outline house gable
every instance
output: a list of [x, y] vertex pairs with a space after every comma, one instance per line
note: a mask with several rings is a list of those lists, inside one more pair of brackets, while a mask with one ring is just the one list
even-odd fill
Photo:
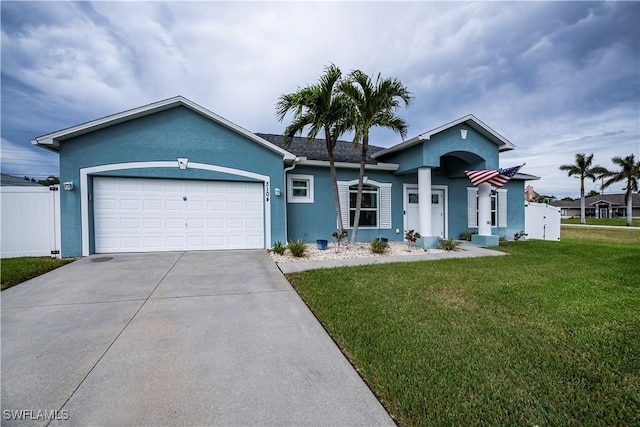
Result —
[[32, 143], [54, 151], [59, 151], [60, 142], [102, 129], [111, 127], [115, 125], [178, 107], [188, 108], [206, 118], [282, 155], [284, 160], [293, 160], [295, 156], [283, 149], [274, 145], [241, 127], [181, 96], [171, 98], [133, 109], [118, 113], [68, 128], [38, 137], [31, 141]]
[[514, 145], [473, 116], [470, 115], [419, 135], [393, 147], [379, 151], [371, 156], [375, 159], [401, 164], [398, 173], [406, 173], [415, 171], [418, 167], [444, 167], [450, 176], [458, 176], [466, 169], [495, 169], [499, 167], [499, 152], [514, 149]]

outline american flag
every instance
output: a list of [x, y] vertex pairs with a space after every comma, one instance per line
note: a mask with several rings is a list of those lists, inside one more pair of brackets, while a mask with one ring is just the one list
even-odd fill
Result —
[[519, 170], [525, 164], [505, 169], [491, 170], [464, 171], [469, 178], [474, 186], [477, 186], [486, 182], [497, 188], [501, 187], [509, 181]]

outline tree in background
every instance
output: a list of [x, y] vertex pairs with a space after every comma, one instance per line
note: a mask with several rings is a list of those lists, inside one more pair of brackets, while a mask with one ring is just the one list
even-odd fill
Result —
[[580, 209], [581, 211], [580, 224], [586, 224], [585, 211], [585, 197], [584, 182], [587, 178], [594, 181], [607, 172], [606, 168], [598, 165], [592, 165], [593, 159], [593, 153], [587, 156], [583, 153], [579, 153], [575, 155], [575, 164], [565, 164], [560, 166], [559, 169], [568, 173], [568, 176], [575, 176], [580, 179]]
[[303, 133], [304, 129], [308, 127], [307, 138], [307, 143], [313, 143], [319, 133], [324, 132], [325, 141], [334, 193], [334, 197], [338, 227], [340, 232], [343, 232], [336, 170], [335, 165], [334, 149], [339, 138], [342, 134], [351, 128], [353, 112], [351, 105], [339, 89], [342, 79], [342, 74], [339, 68], [332, 64], [326, 68], [317, 83], [303, 88], [293, 93], [281, 96], [276, 106], [276, 115], [281, 123], [287, 113], [293, 113], [293, 120], [286, 128], [284, 132], [285, 145], [290, 145], [295, 135]]
[[612, 158], [612, 162], [621, 168], [617, 171], [607, 171], [602, 175], [607, 179], [603, 182], [602, 187], [604, 189], [615, 183], [626, 180], [625, 190], [626, 216], [626, 226], [633, 226], [632, 217], [632, 196], [634, 191], [639, 192], [640, 170], [640, 161], [636, 162], [633, 154], [632, 154], [622, 158], [618, 156]]
[[353, 141], [355, 146], [360, 145], [361, 149], [361, 157], [352, 233], [351, 238], [351, 243], [355, 242], [360, 220], [364, 176], [369, 144], [369, 132], [372, 127], [383, 127], [400, 134], [403, 139], [406, 135], [407, 125], [403, 119], [396, 115], [396, 111], [403, 103], [406, 108], [412, 101], [413, 97], [406, 87], [397, 79], [387, 78], [382, 78], [379, 72], [374, 82], [368, 75], [359, 70], [351, 72], [339, 88], [351, 102], [355, 110], [355, 115], [352, 122], [355, 135]]

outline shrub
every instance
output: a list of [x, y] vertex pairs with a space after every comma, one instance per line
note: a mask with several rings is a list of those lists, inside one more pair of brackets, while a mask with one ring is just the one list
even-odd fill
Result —
[[371, 241], [370, 246], [372, 253], [379, 254], [383, 254], [388, 248], [388, 243], [384, 241], [381, 240], [383, 239], [376, 238]]
[[459, 243], [455, 241], [451, 238], [447, 239], [440, 239], [439, 242], [439, 249], [441, 249], [449, 251], [457, 250]]
[[517, 241], [524, 236], [528, 235], [523, 231], [519, 231], [514, 234], [514, 240]]
[[418, 232], [412, 229], [408, 231], [405, 231], [405, 239], [411, 243], [415, 243], [417, 240], [421, 238], [421, 234]]
[[284, 243], [279, 240], [275, 241], [272, 248], [273, 252], [279, 255], [283, 255], [285, 252], [287, 248], [287, 246], [283, 244]]
[[507, 239], [505, 235], [500, 235], [499, 238], [499, 242], [503, 242], [507, 241]]
[[306, 247], [305, 243], [301, 240], [297, 240], [296, 242], [290, 242], [287, 246], [291, 254], [295, 257], [303, 257], [306, 251]]
[[472, 235], [476, 234], [478, 233], [470, 230], [463, 231], [465, 232], [460, 233], [459, 238], [460, 240], [471, 241], [472, 239]]

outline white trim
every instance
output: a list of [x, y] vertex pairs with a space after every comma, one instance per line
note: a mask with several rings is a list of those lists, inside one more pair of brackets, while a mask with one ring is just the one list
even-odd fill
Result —
[[497, 145], [500, 152], [514, 149], [515, 145], [502, 136], [494, 130], [478, 119], [472, 114], [468, 115], [436, 128], [396, 145], [386, 149], [377, 152], [371, 156], [374, 159], [387, 154], [402, 150], [420, 143], [425, 140], [429, 140], [435, 135], [460, 124], [465, 123], [489, 139]]
[[[314, 203], [314, 175], [298, 174], [287, 174], [287, 203]], [[307, 192], [307, 197], [293, 196], [293, 181], [295, 180], [308, 181]]]
[[[449, 211], [448, 204], [448, 185], [432, 185], [430, 188], [438, 190], [443, 190], [444, 206], [443, 204], [444, 214], [444, 234], [446, 240], [448, 237], [448, 215]], [[418, 190], [418, 184], [411, 184], [403, 183], [403, 230], [408, 230], [407, 218], [408, 216], [408, 200], [407, 193], [408, 195], [408, 190], [413, 189]]]
[[[166, 168], [179, 169], [177, 161], [151, 161], [149, 162], [137, 162], [108, 164], [89, 167], [80, 169], [81, 220], [82, 242], [82, 255], [88, 257], [90, 244], [89, 234], [89, 208], [88, 175], [97, 173], [120, 170], [158, 168]], [[265, 225], [265, 248], [270, 247], [271, 237], [271, 232], [270, 177], [252, 172], [215, 165], [194, 162], [189, 164], [189, 169], [198, 169], [235, 175], [255, 179], [264, 183], [265, 195], [264, 215]]]
[[[365, 170], [397, 171], [399, 168], [399, 164], [387, 163], [379, 163], [375, 164], [365, 164]], [[309, 160], [302, 158], [297, 165], [310, 166], [329, 167], [329, 161], [313, 160]], [[360, 163], [341, 162], [335, 162], [335, 168], [356, 169], [360, 169]]]
[[[495, 189], [492, 185], [490, 197], [495, 197], [496, 203], [496, 225], [492, 224], [490, 228], [504, 228], [508, 227], [508, 200], [507, 195], [508, 189], [502, 188]], [[478, 187], [467, 187], [467, 214], [468, 228], [478, 228]], [[472, 206], [474, 213], [472, 216]], [[471, 206], [470, 203], [474, 203]]]
[[[359, 226], [359, 229], [391, 229], [392, 216], [391, 196], [388, 197], [389, 203], [388, 207], [382, 207], [382, 199], [380, 191], [382, 189], [391, 191], [392, 183], [381, 183], [364, 177], [364, 185], [371, 185], [378, 188], [377, 226], [373, 227], [369, 226]], [[337, 184], [339, 189], [341, 214], [343, 223], [343, 228], [348, 229], [354, 228], [350, 224], [350, 195], [350, 187], [358, 184], [358, 179], [349, 181], [338, 181]], [[381, 221], [382, 217], [382, 209], [388, 209], [388, 226], [382, 227]], [[385, 216], [385, 222], [387, 219]]]
[[32, 140], [31, 143], [35, 145], [39, 145], [54, 151], [59, 151], [59, 142], [68, 139], [117, 124], [173, 108], [179, 106], [183, 106], [192, 110], [221, 125], [226, 127], [283, 156], [283, 160], [295, 160], [295, 155], [281, 148], [237, 125], [195, 103], [181, 96], [177, 96], [111, 115], [78, 125], [41, 136]]

